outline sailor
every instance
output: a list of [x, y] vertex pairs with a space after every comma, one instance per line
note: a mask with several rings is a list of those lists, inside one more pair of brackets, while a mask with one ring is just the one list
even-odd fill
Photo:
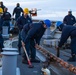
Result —
[[7, 7], [2, 3], [4, 2], [0, 1], [0, 8], [2, 8], [3, 10], [4, 13], [4, 7], [5, 8]]
[[1, 17], [2, 17], [3, 13], [3, 9], [1, 7], [0, 10], [0, 52], [4, 51], [1, 49], [5, 47], [4, 46], [3, 44], [4, 40], [2, 36], [2, 25], [3, 21]]
[[69, 10], [68, 13], [69, 14], [65, 16], [63, 20], [63, 23], [67, 25], [72, 25], [73, 26], [76, 22], [75, 16], [72, 15], [72, 10]]
[[[36, 58], [36, 47], [37, 49], [40, 43], [41, 38], [43, 35], [46, 29], [47, 28], [51, 26], [51, 21], [47, 19], [38, 23], [36, 23], [26, 24], [23, 28], [21, 32], [22, 41], [23, 41], [22, 45], [25, 46], [28, 56], [30, 56], [31, 60], [31, 62], [35, 62], [37, 63], [41, 62], [37, 59]], [[26, 54], [25, 56], [24, 54], [22, 62], [26, 64], [27, 62]]]
[[1, 7], [0, 10], [0, 31], [2, 34], [2, 27], [3, 21], [2, 17], [3, 13], [3, 9]]
[[16, 6], [13, 11], [13, 17], [15, 13], [15, 20], [17, 20], [19, 16], [20, 17], [22, 12], [23, 15], [23, 9], [21, 8], [19, 3], [17, 3]]
[[30, 18], [28, 14], [29, 14], [29, 9], [28, 8], [24, 8], [23, 12], [24, 12], [22, 16], [20, 16], [17, 20], [17, 25], [19, 29], [19, 33], [18, 46], [19, 54], [21, 54], [21, 45], [22, 47], [21, 42], [21, 30], [22, 30], [24, 25], [27, 24], [33, 23], [32, 22], [31, 16]]
[[62, 47], [62, 46], [67, 40], [69, 36], [71, 39], [71, 46], [70, 44], [71, 50], [71, 57], [67, 60], [71, 62], [76, 61], [76, 57], [75, 59], [76, 53], [76, 27], [74, 26], [68, 25], [64, 25], [61, 21], [57, 21], [56, 25], [59, 30], [62, 31], [62, 32], [59, 44], [58, 45], [57, 49], [61, 49], [59, 48]]
[[8, 26], [8, 34], [10, 30], [10, 26], [11, 16], [10, 12], [8, 12], [8, 8], [4, 8], [4, 12], [2, 16], [3, 22], [2, 26], [3, 25], [4, 26]]

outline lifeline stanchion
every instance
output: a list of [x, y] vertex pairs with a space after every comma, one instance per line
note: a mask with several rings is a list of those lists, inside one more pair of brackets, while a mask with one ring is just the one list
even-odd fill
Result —
[[16, 75], [16, 71], [17, 63], [17, 57], [18, 53], [16, 52], [3, 52], [1, 53], [2, 55], [2, 75]]
[[60, 51], [61, 50], [57, 49], [57, 57], [61, 56], [60, 55]]

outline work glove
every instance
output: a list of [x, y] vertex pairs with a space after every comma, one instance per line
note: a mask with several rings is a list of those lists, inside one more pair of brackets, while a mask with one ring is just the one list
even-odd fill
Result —
[[38, 44], [35, 44], [35, 48], [38, 49], [40, 49]]
[[23, 48], [25, 45], [26, 44], [22, 41], [21, 40], [22, 44]]

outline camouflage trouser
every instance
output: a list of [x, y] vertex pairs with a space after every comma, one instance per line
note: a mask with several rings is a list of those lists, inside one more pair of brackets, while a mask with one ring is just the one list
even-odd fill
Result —
[[4, 44], [3, 46], [4, 41], [2, 37], [0, 37], [0, 52], [4, 51], [1, 49], [4, 48]]
[[19, 31], [18, 43], [18, 48], [21, 48], [22, 47], [21, 40], [21, 31]]
[[76, 38], [73, 38], [71, 41], [71, 54], [75, 54], [76, 56]]
[[[36, 52], [35, 43], [33, 39], [31, 40], [30, 40], [26, 43], [25, 47], [28, 55], [29, 56], [33, 59], [35, 59], [36, 55]], [[26, 59], [26, 55], [24, 53], [23, 57]]]

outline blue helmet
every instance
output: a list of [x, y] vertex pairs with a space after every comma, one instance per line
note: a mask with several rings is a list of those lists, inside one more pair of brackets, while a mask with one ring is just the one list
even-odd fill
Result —
[[58, 27], [63, 23], [61, 21], [57, 21], [56, 24], [57, 28]]
[[52, 26], [51, 25], [51, 21], [47, 19], [43, 21], [46, 25], [48, 27]]

